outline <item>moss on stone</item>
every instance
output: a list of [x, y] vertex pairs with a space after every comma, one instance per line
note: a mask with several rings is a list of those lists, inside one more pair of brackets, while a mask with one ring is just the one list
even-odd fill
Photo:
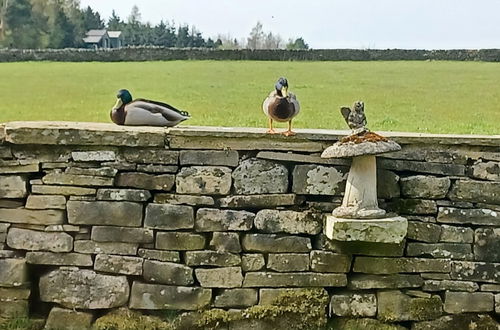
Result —
[[137, 312], [124, 309], [120, 309], [107, 314], [96, 320], [93, 328], [97, 330], [173, 330], [172, 325], [155, 316], [147, 316]]

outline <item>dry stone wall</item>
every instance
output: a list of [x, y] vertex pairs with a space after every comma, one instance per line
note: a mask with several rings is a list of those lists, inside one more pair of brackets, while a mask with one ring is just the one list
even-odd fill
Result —
[[[295, 137], [270, 136], [256, 129], [204, 128], [127, 128], [104, 124], [18, 122], [3, 124], [0, 131], [0, 319], [37, 314], [44, 316], [50, 324], [60, 324], [60, 318], [69, 318], [82, 326], [89, 326], [98, 313], [120, 307], [146, 311], [163, 310], [196, 311], [208, 308], [237, 309], [269, 304], [284, 291], [318, 287], [329, 294], [328, 314], [336, 329], [379, 328], [392, 329], [462, 329], [472, 322], [479, 329], [497, 329], [500, 301], [500, 137], [396, 134], [391, 137], [404, 148], [378, 159], [378, 193], [382, 207], [406, 217], [409, 223], [407, 239], [401, 244], [349, 243], [328, 240], [323, 233], [323, 217], [340, 204], [349, 165], [349, 160], [321, 159], [318, 153], [347, 132], [303, 130]], [[222, 328], [237, 329], [229, 324]]]

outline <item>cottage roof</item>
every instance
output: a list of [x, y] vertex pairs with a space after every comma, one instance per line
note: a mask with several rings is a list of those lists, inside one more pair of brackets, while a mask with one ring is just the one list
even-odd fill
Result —
[[123, 31], [108, 31], [108, 36], [111, 38], [119, 38], [121, 36], [122, 32]]

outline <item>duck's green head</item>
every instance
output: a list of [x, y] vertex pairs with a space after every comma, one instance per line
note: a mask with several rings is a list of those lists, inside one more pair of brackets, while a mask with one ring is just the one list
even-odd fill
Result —
[[276, 90], [280, 96], [287, 97], [288, 95], [288, 82], [286, 78], [282, 77], [281, 76], [275, 85]]
[[132, 102], [132, 97], [129, 91], [125, 89], [122, 89], [118, 91], [117, 96], [117, 102], [114, 107], [114, 109], [118, 109], [123, 105]]

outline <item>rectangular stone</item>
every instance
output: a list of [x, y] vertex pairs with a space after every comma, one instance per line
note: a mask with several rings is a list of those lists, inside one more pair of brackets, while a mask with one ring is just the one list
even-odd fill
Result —
[[66, 209], [66, 197], [62, 195], [29, 195], [26, 202], [26, 209], [58, 209], [62, 210]]
[[0, 199], [0, 208], [20, 208], [24, 207], [25, 203], [24, 200], [10, 199]]
[[6, 233], [11, 225], [10, 223], [0, 223], [0, 233]]
[[62, 195], [67, 196], [74, 195], [78, 196], [95, 195], [96, 193], [96, 189], [92, 188], [77, 187], [67, 186], [61, 186], [39, 185], [32, 185], [31, 190], [33, 194], [52, 195]]
[[272, 234], [247, 234], [243, 236], [242, 245], [244, 251], [280, 253], [294, 253], [309, 252], [312, 248], [310, 238], [297, 236], [288, 236]]
[[232, 181], [232, 172], [230, 168], [226, 167], [202, 166], [190, 166], [188, 167], [183, 167], [176, 177], [176, 192], [180, 194], [209, 195], [225, 195], [230, 192]]
[[92, 254], [99, 254], [101, 253], [119, 255], [136, 255], [138, 248], [138, 244], [125, 243], [109, 242], [96, 242], [88, 240], [76, 240], [74, 243], [74, 251], [79, 253]]
[[135, 243], [153, 243], [154, 239], [153, 234], [154, 236], [153, 230], [142, 228], [115, 227], [113, 226], [93, 226], [92, 229], [91, 240], [98, 242], [112, 242]]
[[65, 233], [54, 233], [37, 231], [18, 228], [11, 228], [8, 233], [7, 240], [7, 245], [14, 249], [34, 251], [43, 250], [41, 251], [60, 252], [70, 252], [73, 248], [73, 237]]
[[38, 163], [36, 164], [19, 165], [15, 166], [0, 166], [0, 174], [5, 174], [26, 173], [35, 173], [39, 172], [39, 165]]
[[2, 175], [0, 178], [0, 198], [24, 198], [28, 194], [27, 187], [27, 179], [25, 176], [15, 175]]
[[441, 226], [435, 224], [417, 221], [408, 221], [408, 229], [407, 238], [413, 240], [430, 243], [436, 243], [439, 241], [441, 232]]
[[432, 215], [436, 214], [438, 210], [437, 205], [435, 200], [413, 199], [407, 199], [397, 198], [390, 201], [387, 205], [387, 210], [390, 211], [398, 213], [396, 214], [413, 215]]
[[451, 226], [447, 225], [441, 225], [441, 233], [439, 241], [441, 242], [456, 243], [473, 243], [474, 235], [474, 231], [472, 228], [464, 227]]
[[0, 301], [0, 319], [12, 319], [27, 318], [29, 313], [29, 300], [17, 300], [15, 301], [10, 301], [6, 302]]
[[153, 173], [157, 174], [170, 173], [177, 173], [179, 168], [178, 166], [174, 165], [149, 164], [137, 164], [137, 171], [140, 172]]
[[339, 165], [350, 166], [351, 162], [351, 159], [333, 158], [321, 158], [319, 154], [314, 155], [293, 153], [286, 152], [278, 152], [262, 151], [257, 154], [257, 158], [262, 159], [270, 160], [274, 160], [282, 162], [305, 163], [317, 164], [332, 165]]
[[5, 259], [0, 259], [0, 287], [18, 287], [24, 285], [28, 280], [28, 270], [25, 259], [13, 259], [7, 258]]
[[418, 288], [422, 286], [423, 282], [422, 278], [419, 275], [407, 274], [379, 275], [359, 274], [356, 274], [349, 276], [349, 283], [348, 288], [352, 290], [379, 289], [387, 289], [410, 288]]
[[165, 149], [151, 148], [152, 149], [146, 148], [142, 149], [132, 148], [128, 148], [123, 150], [122, 149], [122, 154], [126, 161], [135, 163], [152, 164], [177, 165], [178, 163], [179, 152]]
[[313, 273], [309, 272], [291, 273], [256, 272], [250, 272], [245, 274], [245, 278], [243, 283], [243, 287], [343, 287], [347, 285], [347, 279], [345, 274], [333, 274]]
[[425, 173], [442, 175], [455, 176], [465, 176], [465, 166], [463, 165], [449, 164], [437, 163], [414, 161], [389, 159], [379, 158], [377, 162], [378, 167], [390, 170], [401, 171], [407, 171], [419, 173]]
[[234, 167], [238, 166], [239, 160], [239, 155], [237, 151], [232, 150], [216, 151], [212, 150], [208, 151], [204, 150], [184, 150], [180, 152], [180, 165], [202, 165], [221, 166], [225, 166]]
[[206, 251], [189, 251], [185, 253], [184, 261], [186, 265], [191, 266], [213, 266], [222, 267], [241, 266], [241, 258], [239, 254], [235, 254], [226, 252], [212, 251], [208, 250]]
[[26, 262], [29, 264], [46, 265], [69, 266], [78, 266], [85, 267], [92, 266], [93, 262], [91, 256], [87, 254], [71, 253], [64, 253], [42, 252], [26, 252]]
[[32, 291], [28, 288], [4, 288], [0, 287], [0, 301], [8, 301], [25, 300], [29, 299], [31, 292]]
[[223, 252], [227, 252], [240, 253], [241, 251], [241, 247], [239, 233], [229, 232], [214, 232], [211, 239], [209, 243], [210, 248], [217, 251]]
[[53, 172], [43, 176], [42, 180], [44, 184], [53, 185], [58, 185], [81, 186], [113, 186], [114, 178], [83, 175], [79, 175], [69, 174], [63, 173]]
[[0, 218], [4, 222], [22, 224], [44, 225], [61, 224], [65, 223], [66, 217], [65, 212], [58, 210], [30, 210], [20, 208], [22, 209], [0, 209]]
[[161, 261], [166, 262], [171, 262], [180, 263], [180, 253], [176, 251], [165, 251], [149, 249], [141, 248], [138, 252], [139, 256], [145, 259], [149, 259]]
[[121, 256], [102, 254], [98, 254], [95, 259], [94, 270], [108, 273], [130, 275], [135, 275], [140, 276], [143, 272], [143, 259], [138, 257], [125, 256]]
[[413, 258], [385, 258], [363, 257], [356, 257], [353, 270], [355, 272], [377, 274], [415, 273], [422, 272], [449, 273], [451, 269], [451, 263], [449, 259], [435, 259]]
[[244, 211], [223, 210], [202, 208], [197, 211], [195, 225], [196, 231], [204, 232], [209, 231], [249, 231], [253, 226], [253, 222], [256, 214], [250, 212]]
[[437, 318], [442, 315], [442, 302], [439, 296], [435, 295], [428, 298], [418, 297], [412, 297], [402, 293], [399, 291], [395, 290], [393, 291], [381, 291], [377, 292], [377, 299], [378, 309], [377, 318], [387, 322], [414, 321], [432, 320]]
[[194, 218], [194, 211], [193, 207], [181, 205], [159, 204], [148, 204], [146, 208], [144, 226], [150, 228], [165, 230], [169, 230], [190, 229], [194, 228], [195, 223]]
[[438, 223], [459, 224], [488, 225], [496, 226], [500, 225], [500, 213], [492, 210], [486, 209], [460, 209], [456, 208], [440, 207], [437, 219]]
[[75, 151], [71, 153], [71, 155], [74, 161], [89, 162], [98, 162], [111, 161], [115, 161], [116, 157], [115, 152], [113, 151], [100, 150], [96, 151]]
[[411, 243], [413, 242], [407, 244], [407, 251], [406, 255], [410, 257], [415, 256], [421, 256], [423, 257], [430, 256], [434, 258], [445, 258], [463, 260], [471, 260], [475, 258], [472, 252], [472, 248], [471, 244], [455, 243], [437, 243], [433, 244], [419, 243]]
[[202, 287], [225, 288], [232, 288], [241, 287], [243, 282], [243, 278], [242, 271], [240, 267], [224, 267], [220, 268], [205, 269], [199, 268], [195, 269], [195, 274], [197, 279], [200, 283]]
[[500, 284], [482, 284], [481, 287], [481, 291], [490, 292], [500, 292]]
[[479, 286], [477, 283], [469, 281], [464, 281], [442, 280], [424, 280], [423, 291], [462, 291], [473, 292], [479, 290]]
[[480, 292], [475, 293], [463, 292], [451, 292], [447, 291], [445, 294], [445, 298], [444, 311], [451, 314], [456, 314], [478, 312], [490, 312], [494, 311], [494, 296], [492, 293]]
[[203, 235], [184, 232], [158, 232], [156, 236], [156, 241], [155, 248], [163, 250], [178, 250], [182, 251], [191, 250], [203, 250], [206, 244], [206, 239]]
[[323, 251], [313, 250], [310, 254], [311, 266], [311, 270], [315, 272], [326, 273], [347, 273], [350, 271], [352, 258], [351, 256], [347, 255], [340, 254], [327, 251]]
[[120, 187], [126, 187], [142, 189], [149, 190], [159, 190], [168, 191], [172, 189], [174, 185], [175, 181], [175, 176], [171, 174], [157, 175], [153, 175], [144, 173], [130, 172], [126, 172], [124, 173], [119, 173], [116, 180], [116, 185]]
[[132, 189], [98, 189], [97, 194], [97, 200], [108, 201], [124, 201], [139, 202], [143, 202], [147, 201], [151, 198], [151, 194], [148, 190]]
[[159, 283], [163, 284], [174, 285], [192, 285], [194, 282], [193, 273], [193, 269], [184, 265], [176, 263], [164, 262], [153, 260], [145, 260], [143, 267], [143, 276], [146, 281]]
[[134, 281], [132, 286], [129, 307], [133, 309], [160, 310], [170, 309], [175, 310], [199, 310], [209, 305], [212, 297], [212, 290], [198, 287], [188, 287], [170, 286], [154, 284], [147, 284], [135, 281]]
[[396, 257], [403, 256], [406, 244], [405, 240], [398, 244], [365, 242], [358, 242], [352, 241], [348, 242], [334, 241], [327, 238], [325, 234], [319, 234], [314, 244], [314, 248], [317, 249], [327, 250], [337, 252], [343, 254], [351, 254], [370, 256]]
[[300, 212], [284, 210], [283, 211], [277, 210], [261, 210], [256, 214], [254, 222], [257, 229], [263, 232], [270, 233], [306, 234], [311, 235], [315, 235], [320, 233], [322, 228], [322, 218], [320, 215], [309, 212]]
[[377, 310], [377, 300], [375, 294], [357, 293], [345, 293], [343, 294], [336, 294], [332, 295], [329, 306], [330, 315], [345, 317], [375, 317]]
[[181, 205], [200, 206], [211, 206], [215, 205], [214, 197], [209, 196], [187, 195], [172, 194], [164, 193], [158, 193], [160, 194], [155, 194], [154, 199], [154, 203], [163, 204]]
[[107, 225], [124, 226], [137, 227], [142, 225], [142, 216], [143, 208], [142, 204], [129, 202], [110, 202], [98, 201], [94, 202], [76, 201], [70, 201], [67, 203], [68, 221], [70, 224], [95, 225]]
[[304, 201], [304, 199], [294, 194], [264, 194], [262, 195], [242, 195], [230, 196], [222, 198], [218, 200], [219, 204], [218, 205], [223, 208], [234, 208], [238, 209], [245, 208], [253, 208], [257, 209], [262, 208], [271, 208], [281, 206], [290, 206], [300, 204]]
[[[118, 172], [118, 170], [114, 168], [109, 167], [87, 168], [83, 168], [81, 164], [74, 164], [70, 167], [66, 168], [65, 173], [67, 174], [74, 175], [78, 175], [98, 177], [109, 177], [113, 178]], [[76, 166], [80, 166], [81, 167], [76, 167]]]
[[276, 305], [276, 300], [284, 295], [306, 294], [312, 290], [320, 290], [322, 289], [300, 288], [260, 288], [259, 291], [259, 305]]
[[451, 268], [451, 278], [458, 280], [464, 280], [480, 282], [495, 283], [500, 283], [500, 263], [473, 262], [465, 261], [453, 261]]
[[216, 296], [212, 305], [217, 308], [243, 308], [252, 306], [257, 304], [258, 300], [258, 291], [255, 289], [245, 289], [238, 288], [234, 289], [224, 289]]
[[449, 199], [453, 200], [474, 202], [477, 203], [479, 202], [495, 204], [500, 204], [500, 182], [493, 182], [470, 180], [458, 180], [453, 184], [449, 194]]
[[267, 268], [268, 269], [279, 272], [286, 272], [305, 271], [309, 271], [310, 263], [309, 254], [285, 253], [286, 254], [271, 253], [268, 255]]
[[241, 265], [243, 272], [258, 271], [264, 269], [266, 262], [263, 254], [251, 253], [253, 254], [243, 254], [242, 257], [242, 261]]

